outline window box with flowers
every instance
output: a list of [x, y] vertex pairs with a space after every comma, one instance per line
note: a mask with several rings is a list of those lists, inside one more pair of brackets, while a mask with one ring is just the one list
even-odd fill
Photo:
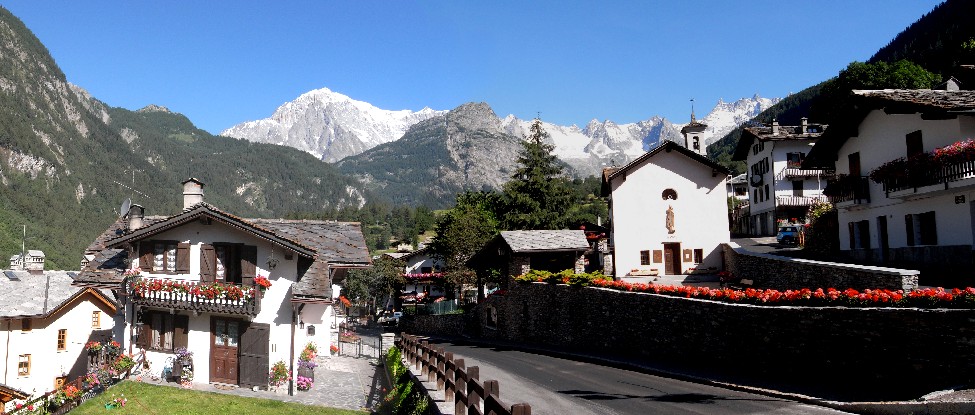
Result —
[[218, 282], [204, 282], [138, 277], [129, 278], [129, 289], [134, 303], [141, 305], [163, 307], [197, 311], [222, 312], [237, 314], [255, 315], [259, 313], [263, 289], [261, 285], [247, 286]]

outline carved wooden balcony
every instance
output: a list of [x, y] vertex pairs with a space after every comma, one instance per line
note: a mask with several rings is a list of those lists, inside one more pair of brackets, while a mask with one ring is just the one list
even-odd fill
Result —
[[143, 277], [131, 279], [127, 285], [133, 304], [142, 306], [201, 312], [212, 312], [256, 316], [260, 311], [263, 294], [262, 290], [255, 286], [244, 286], [236, 284], [192, 281]]

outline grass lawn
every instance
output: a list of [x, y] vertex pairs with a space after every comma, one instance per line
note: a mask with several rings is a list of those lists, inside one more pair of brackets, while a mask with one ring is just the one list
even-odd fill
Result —
[[[234, 413], [251, 415], [268, 414], [315, 414], [338, 415], [353, 414], [360, 415], [366, 412], [315, 406], [258, 398], [248, 398], [231, 395], [182, 389], [173, 387], [152, 385], [133, 381], [126, 381], [112, 387], [70, 412], [72, 415], [103, 414], [123, 415], [128, 414], [148, 415], [155, 414], [196, 414], [201, 415]], [[124, 395], [128, 402], [124, 407], [107, 410], [104, 405], [114, 397]]]

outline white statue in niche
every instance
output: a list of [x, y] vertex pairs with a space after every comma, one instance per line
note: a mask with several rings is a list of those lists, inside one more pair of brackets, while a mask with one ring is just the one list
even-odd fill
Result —
[[666, 213], [666, 227], [669, 234], [673, 234], [676, 232], [675, 228], [674, 215], [674, 211], [672, 206], [668, 206]]

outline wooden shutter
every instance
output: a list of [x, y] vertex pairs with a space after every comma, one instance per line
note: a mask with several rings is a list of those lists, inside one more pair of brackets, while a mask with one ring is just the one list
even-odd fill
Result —
[[242, 285], [248, 286], [253, 285], [253, 281], [256, 276], [257, 246], [243, 245], [241, 248], [240, 260], [242, 277]]
[[139, 245], [139, 266], [142, 271], [151, 272], [153, 265], [153, 241], [142, 241]]
[[915, 234], [913, 220], [913, 215], [908, 213], [905, 217], [905, 222], [907, 241], [907, 246], [915, 246]]
[[176, 258], [176, 262], [175, 269], [178, 274], [188, 274], [190, 271], [190, 243], [179, 243], [177, 246]]
[[216, 258], [214, 248], [212, 245], [206, 244], [201, 245], [200, 270], [201, 280], [204, 282], [214, 282], [216, 274]]
[[269, 342], [270, 324], [250, 322], [243, 326], [240, 341], [239, 357], [240, 375], [240, 386], [247, 388], [255, 386], [266, 387], [267, 385], [270, 366], [269, 359]]
[[176, 315], [174, 318], [174, 325], [173, 346], [174, 350], [181, 347], [186, 349], [188, 346], [188, 315]]
[[147, 312], [142, 312], [139, 322], [143, 323], [142, 325], [136, 341], [136, 346], [141, 349], [149, 349], [149, 345], [151, 337], [151, 333], [152, 329], [151, 324], [151, 313]]
[[857, 249], [856, 242], [855, 231], [854, 226], [854, 222], [849, 222], [848, 225], [849, 237], [849, 241], [850, 249]]

